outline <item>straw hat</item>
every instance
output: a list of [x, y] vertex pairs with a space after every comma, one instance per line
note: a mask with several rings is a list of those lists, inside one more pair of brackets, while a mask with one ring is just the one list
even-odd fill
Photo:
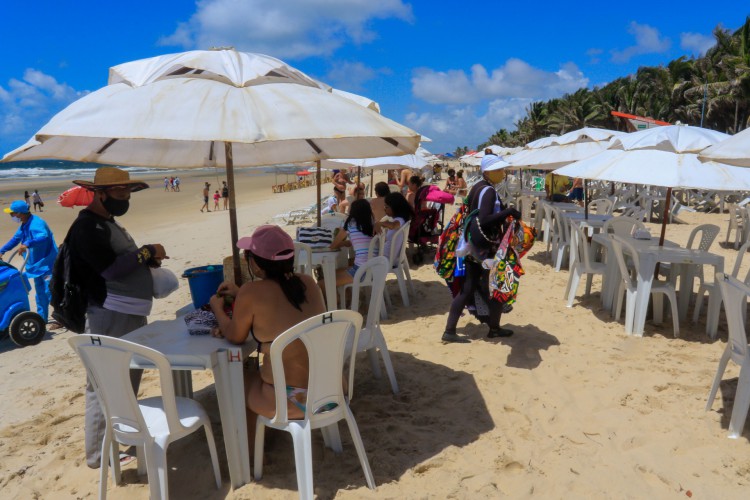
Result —
[[93, 182], [84, 180], [74, 180], [73, 183], [89, 190], [103, 189], [115, 187], [129, 187], [132, 193], [149, 187], [144, 181], [131, 180], [128, 172], [115, 167], [101, 167], [96, 170]]

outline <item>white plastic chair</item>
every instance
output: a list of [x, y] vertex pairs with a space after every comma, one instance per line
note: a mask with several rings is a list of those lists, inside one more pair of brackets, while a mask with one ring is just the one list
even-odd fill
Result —
[[567, 261], [566, 257], [569, 257], [570, 243], [570, 234], [569, 227], [560, 210], [554, 207], [550, 207], [553, 213], [552, 221], [554, 229], [551, 235], [552, 246], [551, 250], [556, 272], [559, 272], [562, 267]]
[[534, 197], [526, 195], [527, 196], [520, 196], [517, 201], [518, 210], [521, 212], [521, 216], [522, 220], [526, 221], [530, 224], [532, 220], [532, 207], [535, 201], [536, 201]]
[[622, 215], [628, 217], [635, 219], [643, 222], [647, 215], [648, 209], [635, 206], [625, 208]]
[[[368, 249], [367, 262], [382, 254], [383, 252], [385, 233], [381, 233], [375, 235], [370, 242]], [[339, 303], [343, 309], [345, 308], [346, 300], [346, 291], [352, 289], [352, 282], [338, 287]], [[369, 272], [364, 278], [360, 284], [360, 287], [371, 286], [372, 280], [372, 276]], [[384, 320], [388, 318], [385, 304], [383, 304], [380, 311], [380, 318]], [[384, 290], [380, 292], [383, 296]]]
[[[686, 246], [687, 249], [696, 249], [704, 252], [708, 252], [712, 244], [720, 232], [719, 226], [712, 224], [702, 224], [694, 228], [690, 234]], [[671, 272], [672, 266], [667, 263], [661, 263], [659, 273], [669, 277], [674, 282], [677, 276], [673, 276]], [[702, 265], [697, 276], [701, 285], [704, 283], [704, 276]]]
[[595, 213], [601, 215], [611, 215], [613, 211], [613, 201], [605, 198], [603, 198], [593, 200], [589, 204], [589, 213]]
[[294, 258], [294, 269], [296, 273], [303, 273], [311, 276], [313, 275], [312, 254], [312, 248], [307, 244], [298, 242], [294, 242], [294, 247], [295, 251]]
[[[363, 316], [353, 311], [337, 310], [321, 314], [304, 321], [289, 329], [276, 338], [271, 345], [270, 353], [276, 404], [276, 415], [272, 418], [258, 416], [256, 425], [254, 478], [260, 481], [263, 471], [263, 451], [265, 426], [289, 432], [293, 441], [298, 489], [301, 499], [313, 499], [312, 452], [311, 430], [321, 428], [327, 443], [331, 443], [333, 451], [342, 451], [337, 422], [344, 419], [347, 423], [369, 488], [374, 489], [375, 483], [357, 425], [348, 403], [353, 395], [356, 351], [349, 356], [348, 397], [343, 394], [342, 381], [346, 344], [350, 340], [357, 345]], [[284, 348], [298, 338], [305, 345], [309, 361], [309, 375], [305, 415], [301, 420], [289, 420], [287, 409], [286, 381], [282, 356]]]
[[728, 215], [729, 215], [727, 231], [725, 243], [729, 243], [732, 231], [735, 230], [734, 247], [736, 250], [740, 245], [743, 235], [743, 217], [738, 206], [733, 203], [728, 203]]
[[[406, 222], [393, 234], [389, 254], [389, 274], [395, 274], [397, 279], [402, 301], [405, 307], [410, 307], [409, 291], [416, 296], [410, 275], [408, 258], [406, 254], [406, 250], [408, 243], [409, 230], [411, 221]], [[385, 297], [388, 307], [392, 307], [392, 303], [389, 295], [386, 290]]]
[[[637, 275], [639, 270], [639, 260], [637, 252], [626, 240], [611, 233], [613, 252], [617, 260], [622, 280], [616, 296], [615, 319], [619, 320], [622, 308], [623, 295], [626, 295], [626, 314], [625, 323], [626, 333], [631, 334], [634, 330], [634, 317], [637, 286], [626, 263], [624, 255], [624, 249], [628, 249], [628, 253], [633, 264], [633, 275]], [[660, 324], [662, 320], [663, 308], [662, 295], [666, 295], [670, 301], [675, 337], [679, 336], [679, 318], [677, 308], [676, 292], [670, 283], [661, 283], [655, 277], [651, 287], [651, 294], [653, 298], [653, 305], [654, 323]]]
[[[381, 373], [376, 351], [380, 352], [394, 394], [398, 394], [398, 386], [386, 342], [380, 326], [381, 310], [384, 304], [383, 294], [388, 267], [388, 259], [382, 255], [372, 259], [358, 269], [353, 280], [351, 310], [358, 310], [360, 290], [364, 287], [371, 287], [369, 300], [366, 315], [366, 322], [360, 333], [357, 352], [367, 352], [372, 365], [372, 370], [375, 378], [381, 378]], [[348, 344], [347, 353], [352, 349], [353, 344]], [[341, 304], [346, 304], [342, 300]]]
[[[698, 321], [702, 307], [704, 297], [707, 292], [709, 296], [709, 306], [707, 316], [707, 325], [717, 325], [721, 308], [722, 300], [720, 291], [716, 287], [716, 283], [709, 283], [705, 282], [700, 284], [697, 296], [693, 317], [692, 319], [695, 324]], [[737, 278], [745, 255], [750, 249], [750, 242], [745, 242], [738, 251], [733, 269], [731, 275], [732, 277]], [[712, 326], [709, 330], [711, 338], [715, 337], [716, 331]], [[745, 278], [745, 284], [748, 284], [750, 277], [750, 271]]]
[[566, 290], [567, 303], [567, 307], [572, 307], [575, 298], [578, 285], [583, 274], [587, 274], [586, 288], [585, 292], [586, 296], [590, 295], [593, 275], [604, 275], [606, 268], [604, 263], [594, 261], [591, 255], [591, 248], [583, 229], [573, 222], [570, 225], [572, 238], [576, 238], [577, 246], [577, 250], [572, 257], [568, 282]]
[[[195, 400], [175, 396], [171, 367], [166, 357], [157, 351], [125, 340], [106, 336], [88, 335], [77, 335], [67, 340], [80, 358], [94, 387], [106, 419], [106, 425], [101, 457], [111, 457], [113, 482], [118, 485], [120, 478], [118, 443], [128, 446], [135, 446], [144, 451], [151, 499], [168, 499], [167, 448], [170, 443], [188, 435], [203, 427], [206, 434], [217, 488], [221, 488], [221, 478], [216, 449], [209, 418], [202, 406]], [[148, 360], [158, 369], [162, 396], [136, 400], [129, 377], [130, 363], [134, 355]], [[108, 463], [105, 458], [101, 463], [99, 499], [106, 499]]]
[[710, 392], [706, 406], [706, 411], [710, 410], [714, 400], [729, 359], [740, 365], [740, 370], [729, 427], [729, 438], [740, 438], [742, 433], [750, 404], [750, 353], [742, 311], [746, 308], [748, 295], [750, 295], [750, 288], [735, 278], [722, 273], [716, 273], [715, 281], [719, 286], [725, 306], [729, 333], [727, 345], [720, 359], [717, 371]]

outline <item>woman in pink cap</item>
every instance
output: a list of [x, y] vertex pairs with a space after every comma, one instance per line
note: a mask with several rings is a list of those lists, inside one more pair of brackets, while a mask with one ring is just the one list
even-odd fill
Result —
[[[269, 356], [271, 344], [275, 338], [291, 327], [326, 310], [321, 292], [313, 278], [293, 271], [294, 253], [293, 239], [278, 226], [266, 225], [257, 228], [250, 237], [241, 238], [236, 246], [243, 250], [250, 271], [256, 280], [244, 284], [238, 288], [235, 284], [226, 282], [220, 285], [216, 295], [210, 300], [210, 305], [219, 322], [220, 332], [216, 334], [236, 344], [243, 344], [250, 335], [258, 342], [258, 365], [246, 371], [246, 382], [249, 436], [251, 448], [254, 443], [255, 418], [258, 414], [272, 418], [276, 413], [273, 379]], [[297, 339], [285, 349], [282, 356], [287, 385], [288, 410], [290, 419], [303, 418], [305, 409], [309, 370], [308, 357], [303, 343]], [[233, 318], [229, 318], [224, 311], [224, 300], [226, 296], [234, 298]]]

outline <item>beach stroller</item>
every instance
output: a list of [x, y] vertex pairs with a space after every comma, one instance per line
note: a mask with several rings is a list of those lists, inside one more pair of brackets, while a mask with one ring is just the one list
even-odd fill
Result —
[[[8, 262], [0, 261], [0, 338], [4, 338], [8, 334], [14, 343], [21, 347], [39, 344], [46, 333], [46, 323], [41, 316], [35, 312], [30, 311], [30, 306], [28, 295], [31, 289], [30, 283], [23, 273]], [[10, 256], [9, 262], [14, 257], [15, 253]], [[25, 260], [21, 267], [25, 267]]]
[[444, 219], [444, 204], [437, 201], [427, 201], [426, 208], [421, 208], [426, 200], [428, 200], [428, 195], [434, 186], [423, 186], [416, 192], [414, 206], [417, 207], [414, 218], [411, 224], [409, 232], [409, 242], [416, 246], [416, 251], [412, 253], [412, 262], [415, 264], [421, 264], [424, 260], [424, 253], [430, 248], [435, 248], [443, 231]]

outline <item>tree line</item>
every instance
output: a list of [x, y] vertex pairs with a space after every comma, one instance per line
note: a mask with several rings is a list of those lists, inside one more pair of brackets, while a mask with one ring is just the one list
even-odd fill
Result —
[[[654, 118], [661, 121], [699, 126], [706, 128], [733, 134], [750, 126], [750, 15], [743, 26], [733, 33], [717, 25], [713, 32], [716, 43], [700, 58], [682, 56], [664, 65], [639, 68], [636, 74], [618, 78], [601, 87], [583, 88], [561, 97], [532, 103], [526, 107], [526, 116], [515, 123], [516, 130], [499, 129], [476, 149], [495, 144], [512, 147], [521, 146], [538, 138], [561, 134], [584, 127], [593, 127], [626, 130], [622, 120], [611, 115], [613, 111]], [[454, 153], [458, 156], [467, 153], [468, 147], [458, 147]]]

